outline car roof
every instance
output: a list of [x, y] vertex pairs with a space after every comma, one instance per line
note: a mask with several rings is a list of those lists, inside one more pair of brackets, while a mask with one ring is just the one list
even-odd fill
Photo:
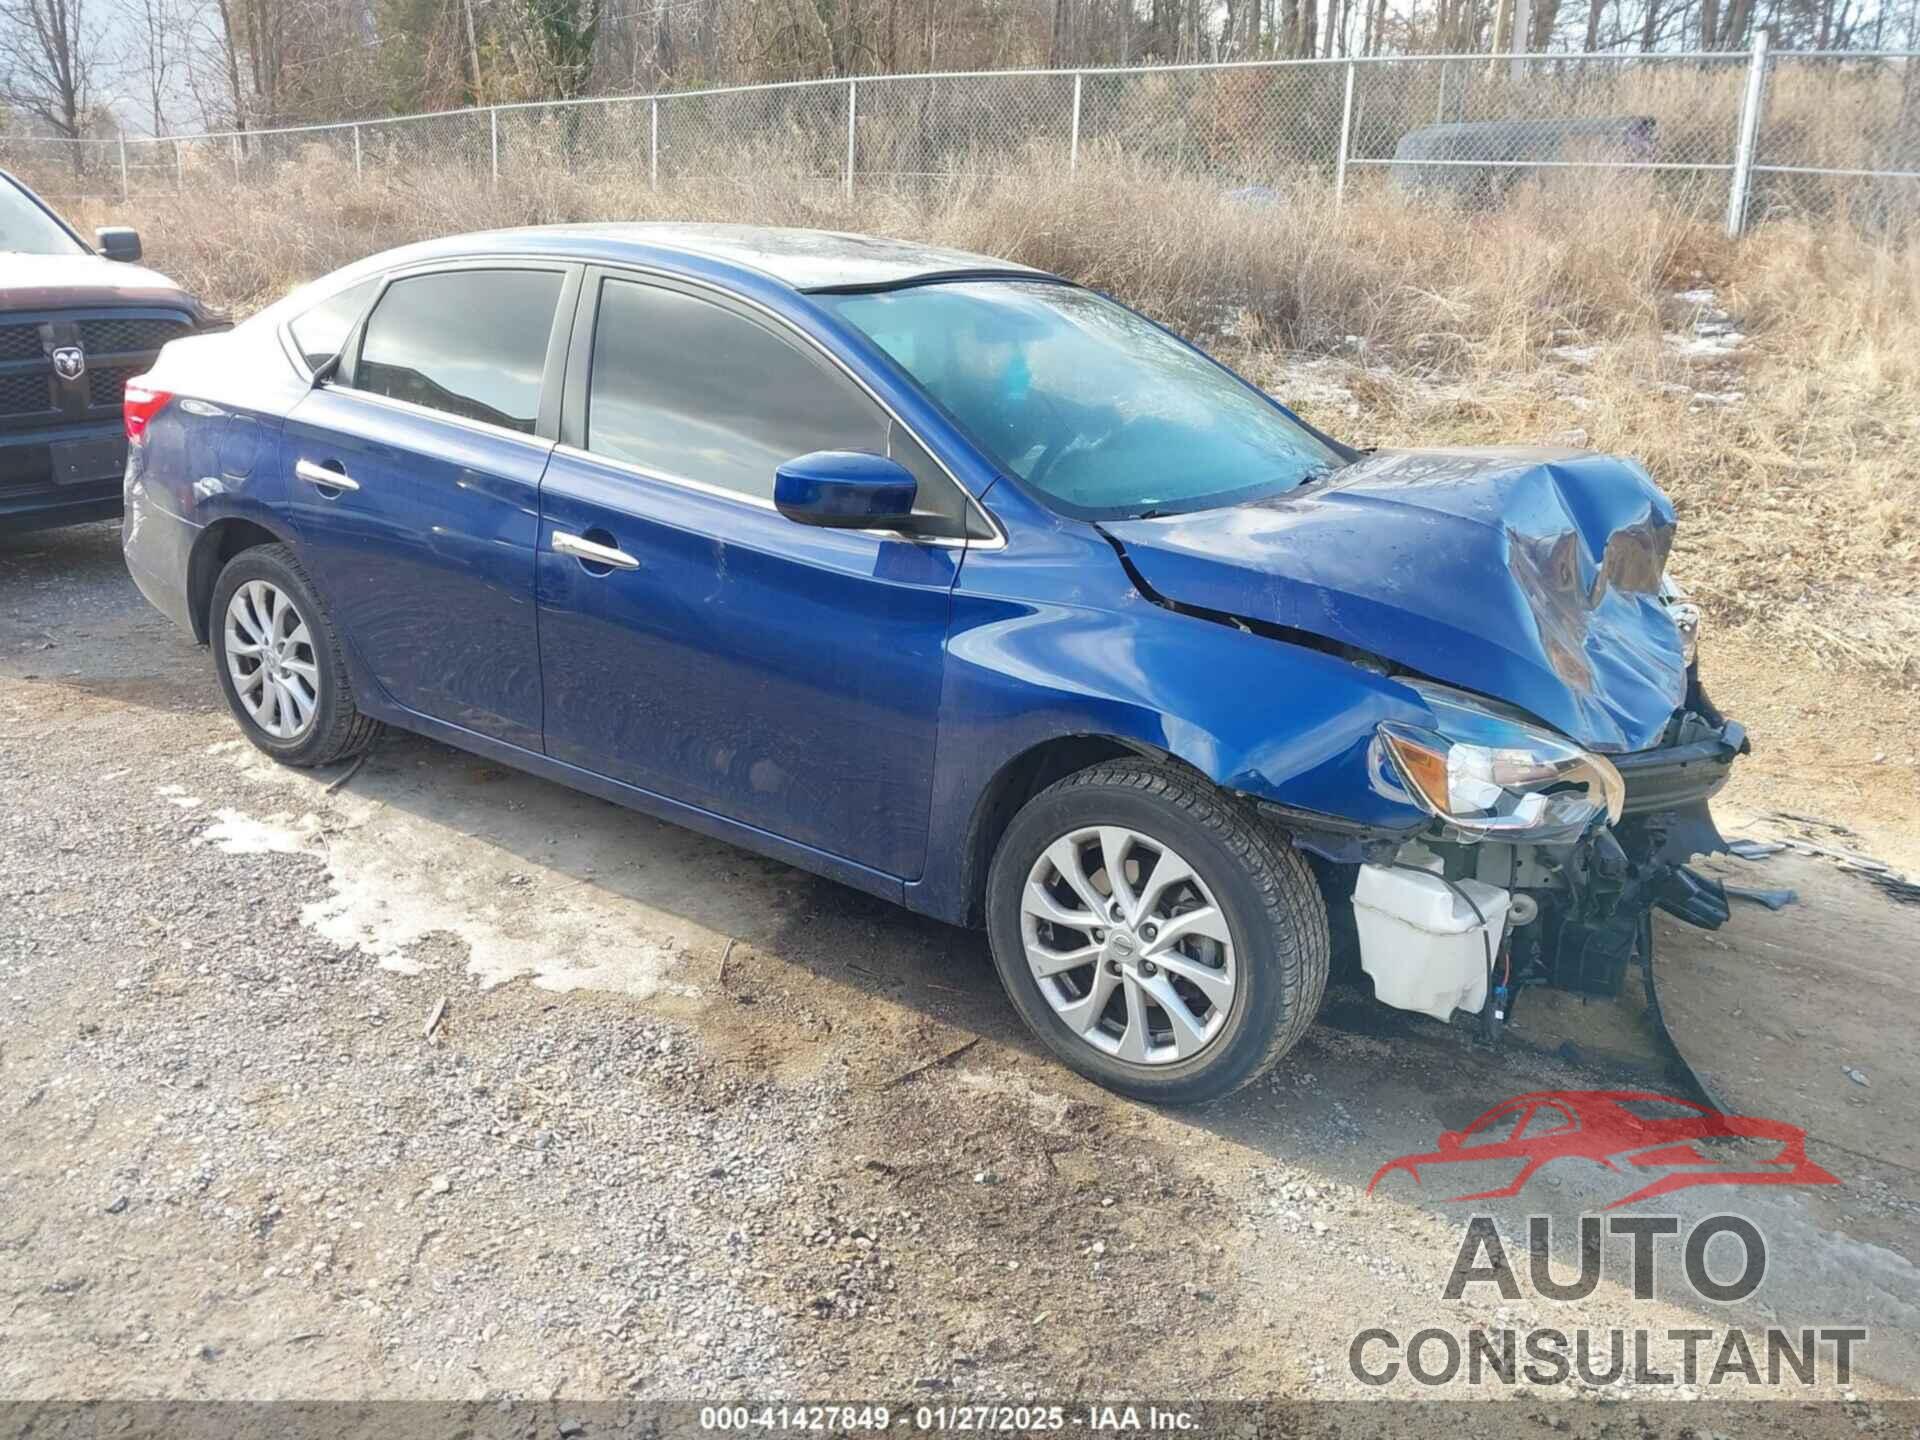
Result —
[[907, 241], [832, 231], [747, 225], [668, 222], [593, 222], [495, 231], [451, 237], [407, 249], [410, 261], [477, 253], [559, 254], [581, 259], [665, 264], [671, 268], [697, 268], [706, 274], [730, 270], [772, 280], [799, 291], [882, 288], [944, 276], [991, 274], [1045, 276], [1045, 272], [998, 258]]

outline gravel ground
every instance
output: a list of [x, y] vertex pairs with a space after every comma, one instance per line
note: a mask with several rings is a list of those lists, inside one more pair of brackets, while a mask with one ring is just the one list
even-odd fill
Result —
[[[1679, 1293], [1636, 1302], [1616, 1271], [1580, 1304], [1441, 1294], [1470, 1212], [1437, 1189], [1363, 1193], [1375, 1167], [1521, 1091], [1669, 1081], [1634, 1006], [1530, 995], [1514, 1043], [1497, 1055], [1336, 986], [1321, 1024], [1267, 1083], [1205, 1111], [1157, 1112], [1109, 1097], [1051, 1063], [1018, 1028], [977, 935], [937, 926], [825, 882], [427, 742], [389, 734], [357, 775], [281, 771], [236, 738], [203, 653], [146, 607], [121, 569], [114, 526], [0, 540], [0, 1396], [386, 1398], [1151, 1395], [1327, 1398], [1374, 1393], [1347, 1374], [1347, 1342], [1368, 1326], [1871, 1324], [1854, 1419], [1919, 1370], [1914, 1172], [1872, 1154], [1812, 1152], [1847, 1182], [1836, 1189], [1675, 1196], [1684, 1223], [1720, 1207], [1752, 1216], [1771, 1240], [1777, 1269], [1748, 1308], [1715, 1312]], [[1599, 1167], [1577, 1165], [1495, 1212], [1514, 1236], [1531, 1210], [1566, 1221], [1619, 1195]], [[1873, 893], [1833, 876], [1836, 944], [1849, 906], [1878, 905], [1895, 940], [1917, 930]], [[1743, 912], [1715, 949], [1767, 943], [1765, 914]], [[1647, 1392], [1569, 1383], [1552, 1392], [1584, 1400]], [[1671, 965], [1696, 941], [1670, 929]]]

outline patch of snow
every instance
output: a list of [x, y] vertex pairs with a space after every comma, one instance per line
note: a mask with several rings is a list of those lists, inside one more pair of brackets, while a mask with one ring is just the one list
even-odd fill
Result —
[[[446, 814], [439, 787], [403, 784], [410, 800], [403, 806], [352, 792], [326, 795], [324, 780], [282, 767], [242, 741], [210, 752], [238, 768], [247, 779], [296, 793], [300, 802], [328, 812], [325, 824], [314, 812], [269, 814], [264, 820], [225, 808], [196, 841], [230, 854], [304, 854], [324, 860], [329, 894], [301, 907], [300, 923], [334, 944], [356, 951], [390, 972], [418, 975], [425, 967], [419, 947], [431, 937], [450, 937], [467, 948], [467, 970], [486, 989], [524, 977], [543, 990], [615, 992], [646, 1000], [658, 995], [698, 996], [700, 987], [669, 979], [669, 972], [694, 950], [716, 949], [725, 940], [650, 911], [646, 906], [529, 859], [535, 836], [523, 835], [516, 849], [471, 832], [471, 822]], [[583, 808], [580, 818], [618, 826], [629, 823], [620, 811]], [[508, 800], [499, 824], [514, 826], [518, 807]]]
[[1735, 353], [1745, 342], [1745, 335], [1735, 329], [1722, 332], [1690, 335], [1680, 332], [1667, 332], [1663, 338], [1668, 347], [1679, 357], [1691, 359], [1723, 359]]
[[155, 793], [177, 807], [184, 809], [192, 809], [203, 803], [200, 797], [187, 794], [185, 787], [175, 784], [156, 787]]
[[220, 809], [215, 821], [196, 838], [195, 845], [208, 844], [226, 854], [323, 854], [323, 848], [318, 838], [321, 822], [310, 812], [290, 824], [257, 820], [235, 809]]
[[1593, 345], [1564, 344], [1552, 348], [1548, 353], [1552, 356], [1578, 366], [1589, 366], [1599, 355], [1600, 347]]
[[1716, 291], [1711, 287], [1698, 287], [1674, 293], [1673, 299], [1683, 303], [1698, 306], [1712, 305], [1717, 298]]

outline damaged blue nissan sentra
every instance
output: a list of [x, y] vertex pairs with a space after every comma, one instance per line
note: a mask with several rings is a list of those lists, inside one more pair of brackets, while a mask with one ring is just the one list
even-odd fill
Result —
[[1725, 896], [1686, 862], [1721, 845], [1707, 808], [1747, 740], [1705, 697], [1693, 655], [1697, 614], [1665, 576], [1674, 509], [1636, 463], [1587, 452], [1514, 449], [1358, 452], [1319, 432], [1203, 354], [1125, 307], [1059, 278], [981, 256], [846, 234], [658, 223], [529, 229], [430, 241], [351, 264], [224, 334], [176, 341], [126, 394], [125, 558], [145, 595], [211, 649], [216, 679], [248, 739], [292, 766], [342, 761], [394, 724], [739, 844], [956, 924], [983, 925], [1012, 1003], [1058, 1057], [1109, 1088], [1151, 1101], [1200, 1102], [1242, 1087], [1282, 1057], [1314, 1019], [1333, 962], [1353, 966], [1383, 1003], [1496, 1031], [1521, 987], [1542, 982], [1611, 994], [1650, 953], [1654, 906], [1710, 927], [1726, 919]]

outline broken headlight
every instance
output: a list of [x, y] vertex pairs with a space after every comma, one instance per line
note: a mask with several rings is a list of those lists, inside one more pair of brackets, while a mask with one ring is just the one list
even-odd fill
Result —
[[1696, 663], [1701, 613], [1699, 606], [1692, 602], [1687, 591], [1667, 573], [1663, 573], [1658, 594], [1675, 624], [1681, 640], [1685, 664], [1690, 666]]
[[1392, 785], [1462, 839], [1505, 839], [1534, 843], [1578, 837], [1599, 819], [1618, 820], [1624, 799], [1624, 782], [1611, 762], [1494, 704], [1447, 687], [1425, 682], [1405, 682], [1424, 699], [1435, 721], [1431, 728], [1394, 721], [1381, 723], [1373, 749], [1376, 785]]

